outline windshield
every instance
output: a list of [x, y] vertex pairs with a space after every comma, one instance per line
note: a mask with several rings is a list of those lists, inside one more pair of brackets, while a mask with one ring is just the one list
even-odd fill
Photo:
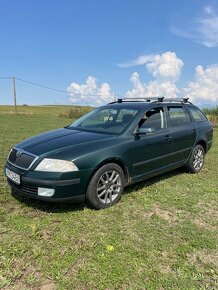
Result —
[[130, 123], [138, 112], [139, 111], [135, 109], [123, 108], [111, 108], [103, 107], [94, 110], [85, 115], [77, 120], [71, 124], [68, 128], [75, 128], [82, 129], [90, 131], [97, 131], [105, 133], [113, 133], [118, 134], [122, 132]]

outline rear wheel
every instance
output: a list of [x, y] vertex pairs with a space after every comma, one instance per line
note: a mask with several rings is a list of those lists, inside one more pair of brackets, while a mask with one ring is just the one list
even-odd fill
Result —
[[193, 173], [198, 173], [203, 167], [204, 163], [205, 153], [204, 148], [200, 145], [196, 145], [192, 153], [187, 166], [190, 172]]
[[109, 207], [113, 205], [118, 202], [121, 197], [123, 191], [124, 185], [124, 174], [121, 168], [116, 163], [110, 163], [103, 166], [99, 169], [96, 172], [93, 176], [90, 182], [87, 190], [86, 199], [89, 206], [96, 209], [101, 209]]

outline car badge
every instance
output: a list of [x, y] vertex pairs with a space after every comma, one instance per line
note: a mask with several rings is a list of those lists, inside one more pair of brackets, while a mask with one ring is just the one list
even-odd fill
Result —
[[21, 156], [23, 152], [20, 150], [19, 149], [16, 153], [16, 156], [17, 158]]

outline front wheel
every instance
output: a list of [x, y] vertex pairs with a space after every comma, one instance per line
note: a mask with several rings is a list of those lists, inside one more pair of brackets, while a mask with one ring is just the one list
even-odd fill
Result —
[[118, 202], [121, 197], [123, 191], [124, 185], [124, 174], [122, 169], [117, 164], [113, 163], [108, 164], [104, 165], [99, 169], [95, 173], [92, 178], [87, 189], [86, 200], [89, 206], [96, 209], [101, 209], [109, 207], [113, 205]]
[[196, 145], [194, 148], [190, 158], [187, 166], [189, 171], [192, 173], [198, 173], [203, 167], [204, 163], [205, 153], [204, 148], [200, 145]]

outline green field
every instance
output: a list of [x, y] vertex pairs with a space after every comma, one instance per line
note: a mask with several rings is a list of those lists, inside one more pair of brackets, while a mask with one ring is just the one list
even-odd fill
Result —
[[182, 168], [172, 172], [126, 188], [120, 202], [114, 207], [99, 211], [91, 210], [83, 204], [51, 204], [27, 199], [11, 195], [3, 173], [3, 168], [9, 151], [12, 146], [23, 139], [42, 132], [69, 124], [71, 120], [59, 116], [67, 111], [70, 107], [18, 107], [19, 115], [13, 116], [12, 107], [0, 106], [0, 113], [0, 224], [0, 289], [39, 289], [43, 290], [60, 289], [218, 289], [218, 173], [218, 128], [214, 129], [214, 142], [211, 150], [206, 157], [205, 168], [198, 175], [188, 174]]

